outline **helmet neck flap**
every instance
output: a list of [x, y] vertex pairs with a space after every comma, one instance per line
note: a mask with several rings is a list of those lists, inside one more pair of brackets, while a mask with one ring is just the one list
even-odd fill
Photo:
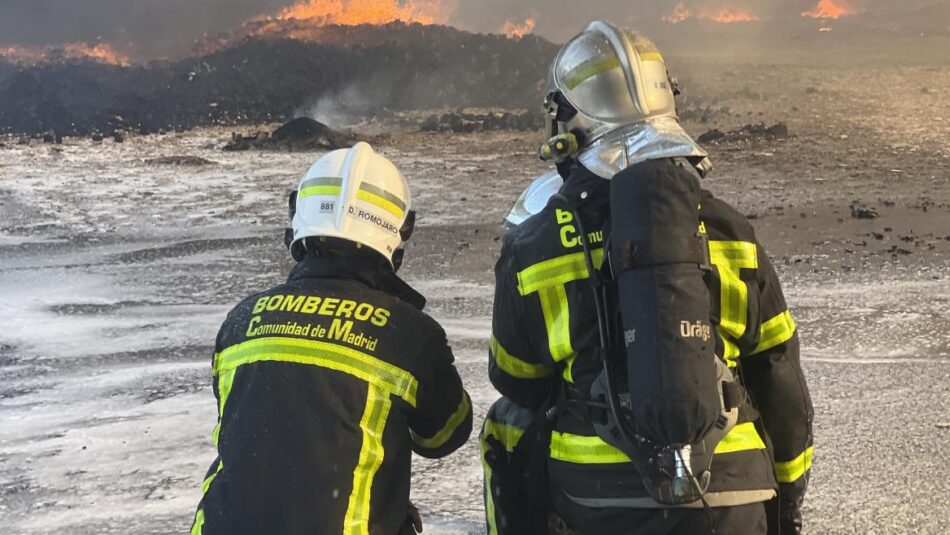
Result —
[[689, 160], [703, 176], [712, 168], [707, 154], [685, 131], [674, 117], [658, 117], [620, 127], [595, 140], [580, 151], [575, 159], [595, 174], [606, 179], [610, 179], [622, 170], [642, 162], [655, 159], [683, 157]]

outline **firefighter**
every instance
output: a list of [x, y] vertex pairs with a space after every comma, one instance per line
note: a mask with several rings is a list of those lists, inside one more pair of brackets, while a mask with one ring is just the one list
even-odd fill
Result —
[[213, 388], [218, 404], [218, 421], [213, 434], [218, 456], [207, 475], [191, 534], [282, 534], [394, 535], [422, 530], [417, 514], [409, 502], [411, 453], [440, 459], [460, 448], [471, 434], [472, 404], [462, 384], [443, 328], [422, 311], [426, 300], [396, 276], [404, 243], [411, 235], [414, 221], [408, 184], [396, 167], [363, 142], [352, 148], [328, 153], [313, 165], [290, 200], [294, 227], [287, 240], [297, 264], [286, 283], [244, 299], [228, 316], [218, 334], [213, 362]]
[[[799, 360], [799, 337], [772, 264], [745, 216], [703, 189], [699, 211], [699, 231], [708, 247], [709, 320], [714, 328], [715, 354], [736, 376], [738, 417], [735, 427], [716, 445], [704, 500], [672, 508], [653, 499], [628, 455], [602, 439], [595, 430], [590, 394], [602, 368], [598, 357], [599, 329], [584, 243], [598, 269], [610, 242], [611, 183], [636, 172], [677, 179], [689, 173], [698, 180], [712, 168], [706, 154], [678, 124], [674, 99], [677, 89], [656, 46], [642, 35], [596, 21], [562, 48], [552, 68], [546, 107], [552, 139], [541, 148], [541, 158], [554, 160], [564, 182], [546, 175], [533, 185], [511, 213], [497, 269], [489, 374], [492, 384], [504, 397], [490, 411], [481, 434], [488, 533], [618, 535], [801, 533], [801, 508], [813, 459], [812, 404]], [[566, 208], [559, 200], [576, 199], [576, 212]], [[512, 495], [532, 506], [514, 505]], [[626, 332], [628, 345], [639, 334]], [[538, 196], [551, 197], [545, 205]]]

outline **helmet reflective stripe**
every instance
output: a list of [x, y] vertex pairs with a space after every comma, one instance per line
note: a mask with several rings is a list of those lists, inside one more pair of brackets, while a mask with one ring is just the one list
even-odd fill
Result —
[[319, 178], [305, 180], [300, 186], [298, 197], [300, 199], [318, 195], [329, 196], [339, 196], [342, 190], [342, 179], [337, 177], [321, 177]]
[[406, 210], [406, 206], [404, 202], [396, 196], [380, 188], [368, 183], [362, 183], [358, 192], [357, 198], [388, 211], [398, 218], [403, 218]]
[[410, 193], [405, 178], [391, 162], [377, 153], [366, 143], [359, 143], [350, 149], [334, 151], [323, 156], [313, 165], [301, 182], [298, 190], [296, 212], [294, 216], [292, 250], [300, 251], [303, 239], [315, 237], [344, 239], [375, 250], [392, 262], [394, 252], [402, 245], [401, 231], [405, 226], [411, 207]]
[[620, 68], [621, 64], [618, 58], [604, 58], [586, 65], [582, 65], [569, 73], [564, 82], [567, 89], [572, 90], [579, 86], [582, 83], [593, 77], [604, 73], [610, 70]]

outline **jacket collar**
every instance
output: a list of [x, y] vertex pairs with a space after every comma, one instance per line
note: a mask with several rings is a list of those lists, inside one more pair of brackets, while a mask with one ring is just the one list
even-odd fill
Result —
[[578, 206], [601, 205], [610, 202], [610, 181], [602, 178], [575, 160], [570, 166], [559, 169], [563, 174], [565, 181], [559, 193], [567, 199], [572, 204]]
[[294, 267], [289, 277], [289, 282], [304, 281], [310, 279], [331, 279], [354, 280], [404, 301], [422, 311], [426, 304], [426, 299], [400, 278], [384, 262], [368, 256], [339, 254], [308, 255]]

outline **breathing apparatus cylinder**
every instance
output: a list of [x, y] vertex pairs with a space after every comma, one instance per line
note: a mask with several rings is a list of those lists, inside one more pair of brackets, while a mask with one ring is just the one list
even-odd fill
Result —
[[627, 360], [632, 408], [642, 434], [656, 443], [686, 445], [694, 443], [716, 424], [720, 411], [719, 396], [715, 381], [716, 367], [715, 343], [710, 317], [710, 298], [701, 267], [706, 261], [705, 243], [699, 231], [700, 186], [697, 178], [686, 172], [672, 180], [666, 167], [647, 162], [615, 177], [611, 187], [611, 259], [617, 286]]
[[593, 424], [600, 437], [630, 455], [653, 499], [665, 505], [679, 505], [701, 500], [711, 478], [710, 469], [715, 446], [735, 424], [738, 414], [733, 375], [715, 354], [716, 336], [710, 317], [710, 297], [705, 278], [708, 267], [708, 241], [700, 229], [699, 212], [701, 193], [698, 176], [680, 167], [671, 173], [669, 160], [651, 160], [628, 168], [612, 178], [610, 231], [608, 259], [613, 279], [613, 306], [620, 315], [606, 359], [613, 359], [591, 389], [591, 400], [610, 400], [606, 419]]

